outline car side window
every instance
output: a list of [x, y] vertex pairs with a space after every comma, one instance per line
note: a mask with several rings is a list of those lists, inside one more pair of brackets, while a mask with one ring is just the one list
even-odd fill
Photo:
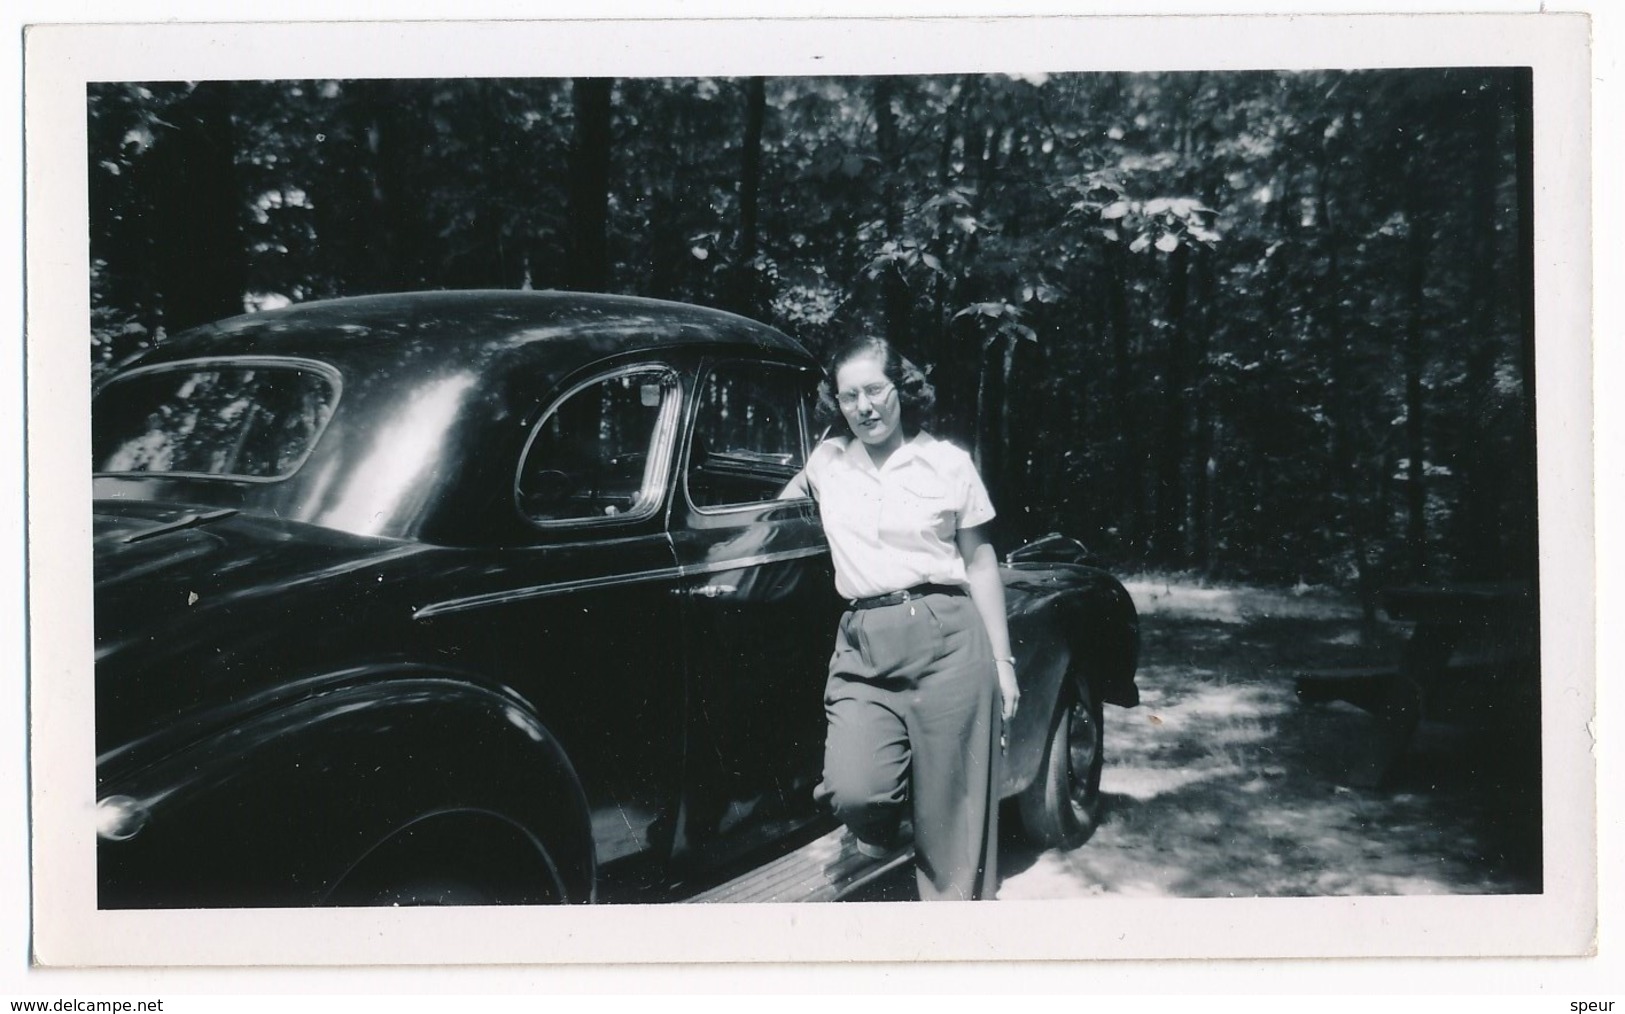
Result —
[[531, 435], [521, 460], [516, 485], [516, 500], [521, 513], [533, 522], [550, 523], [643, 517], [655, 511], [664, 495], [663, 463], [675, 423], [677, 385], [675, 375], [662, 367], [639, 367], [585, 382], [566, 394], [547, 413]]
[[334, 411], [341, 385], [336, 370], [307, 360], [238, 358], [192, 360], [133, 370], [112, 380], [96, 394], [93, 411], [93, 470], [101, 474], [164, 473], [262, 482], [283, 480], [294, 473], [310, 452]]
[[685, 478], [690, 503], [701, 509], [721, 509], [773, 500], [804, 464], [806, 439], [801, 404], [807, 383], [804, 371], [774, 364], [737, 361], [720, 363], [708, 372], [697, 393], [696, 417]]

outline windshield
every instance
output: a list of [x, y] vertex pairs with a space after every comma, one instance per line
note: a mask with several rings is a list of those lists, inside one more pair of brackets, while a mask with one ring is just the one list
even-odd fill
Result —
[[338, 377], [326, 368], [301, 360], [211, 360], [178, 363], [132, 371], [109, 382], [93, 400], [93, 470], [97, 473], [162, 473], [266, 481], [288, 478], [301, 466], [330, 418], [339, 395]]

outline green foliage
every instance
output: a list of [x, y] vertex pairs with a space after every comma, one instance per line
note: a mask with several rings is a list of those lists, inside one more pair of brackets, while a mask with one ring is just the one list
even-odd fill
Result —
[[[1526, 360], [1529, 311], [1516, 143], [1524, 80], [1517, 71], [1125, 74], [767, 79], [624, 79], [613, 82], [604, 236], [612, 290], [746, 309], [823, 350], [856, 331], [887, 333], [933, 369], [942, 432], [974, 444], [1004, 516], [1004, 541], [1063, 528], [1113, 560], [1286, 580], [1385, 582], [1516, 569], [1534, 540]], [[571, 81], [559, 79], [240, 82], [226, 87], [246, 287], [224, 295], [246, 308], [358, 292], [440, 287], [563, 287], [572, 276], [571, 163], [579, 131]], [[161, 246], [158, 153], [204, 127], [178, 116], [196, 85], [95, 84], [88, 92], [93, 363], [100, 369], [163, 339], [175, 301], [152, 266]]]

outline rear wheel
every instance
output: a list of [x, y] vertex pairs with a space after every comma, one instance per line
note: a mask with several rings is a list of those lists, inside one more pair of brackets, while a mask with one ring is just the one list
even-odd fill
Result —
[[545, 847], [515, 826], [487, 814], [433, 816], [406, 827], [370, 852], [330, 893], [328, 904], [340, 906], [538, 905], [574, 901]]
[[1073, 847], [1087, 840], [1097, 825], [1100, 812], [1100, 780], [1103, 761], [1103, 717], [1100, 703], [1094, 697], [1086, 679], [1067, 679], [1058, 702], [1040, 770], [1033, 783], [1018, 796], [1018, 806], [1027, 839], [1041, 847]]

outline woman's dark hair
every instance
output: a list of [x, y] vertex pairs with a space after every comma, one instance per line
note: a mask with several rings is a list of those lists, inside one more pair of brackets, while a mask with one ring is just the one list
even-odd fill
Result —
[[935, 391], [924, 371], [899, 353], [887, 339], [876, 336], [863, 336], [846, 341], [827, 358], [824, 374], [819, 385], [815, 419], [820, 428], [832, 426], [844, 418], [836, 400], [835, 379], [840, 368], [851, 360], [864, 356], [874, 356], [880, 360], [884, 374], [897, 390], [900, 401], [900, 424], [905, 435], [911, 437], [928, 421], [935, 404]]

